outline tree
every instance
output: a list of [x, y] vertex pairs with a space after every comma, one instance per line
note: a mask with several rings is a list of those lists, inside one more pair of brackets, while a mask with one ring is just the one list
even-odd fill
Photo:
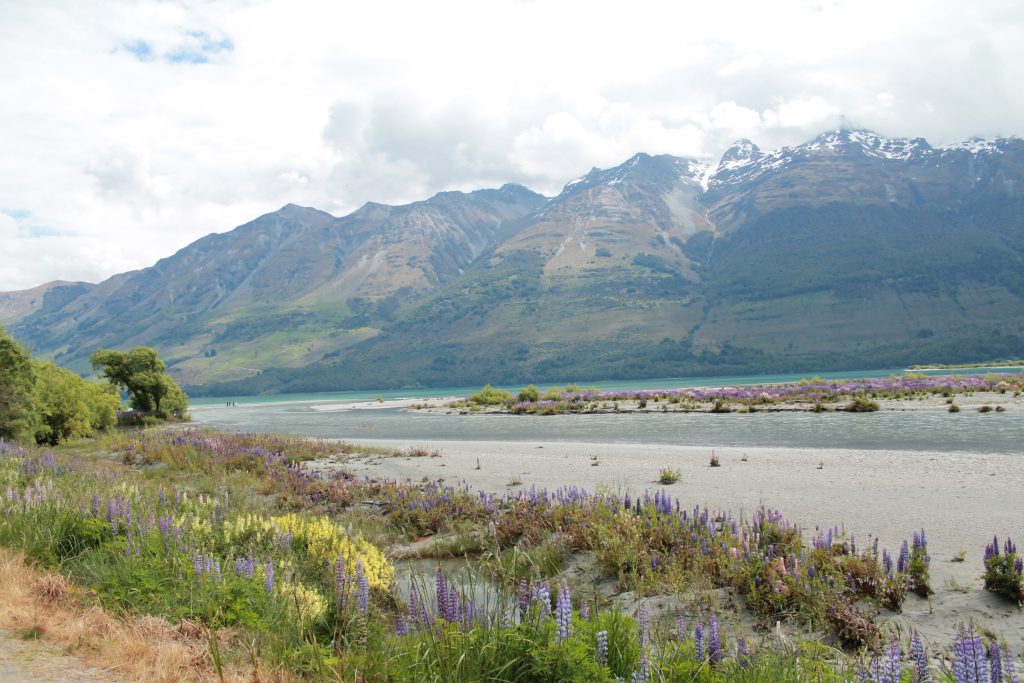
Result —
[[35, 362], [35, 379], [33, 394], [33, 412], [37, 417], [34, 424], [34, 434], [36, 442], [54, 445], [70, 438], [91, 436], [95, 430], [108, 428], [116, 423], [116, 411], [120, 403], [120, 398], [112, 385], [86, 381], [72, 371], [61, 368], [50, 362]]
[[102, 369], [101, 375], [115, 385], [130, 394], [133, 409], [163, 417], [174, 415], [180, 416], [187, 408], [187, 398], [174, 381], [165, 373], [166, 365], [158, 356], [154, 349], [147, 347], [137, 347], [127, 352], [122, 352], [109, 349], [98, 349], [90, 357], [94, 369]]
[[29, 354], [23, 347], [10, 337], [5, 334], [0, 326], [0, 439], [19, 439], [33, 432], [33, 416], [31, 408], [31, 396], [34, 379], [32, 364]]

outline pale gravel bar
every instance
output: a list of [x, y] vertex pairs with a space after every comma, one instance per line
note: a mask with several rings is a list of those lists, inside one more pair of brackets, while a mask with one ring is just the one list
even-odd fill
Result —
[[[620, 494], [667, 489], [687, 507], [698, 505], [748, 514], [761, 505], [773, 507], [812, 534], [815, 526], [843, 525], [865, 548], [872, 533], [893, 553], [916, 529], [925, 528], [930, 543], [932, 583], [938, 594], [929, 602], [909, 597], [902, 617], [940, 641], [947, 636], [951, 642], [956, 623], [974, 619], [995, 629], [1017, 650], [1024, 646], [1024, 611], [983, 591], [981, 580], [983, 547], [995, 535], [1024, 542], [1024, 454], [859, 450], [848, 449], [718, 448], [722, 467], [709, 467], [710, 448], [663, 445], [542, 442], [448, 441], [423, 442], [361, 439], [361, 444], [403, 448], [419, 446], [442, 450], [442, 457], [359, 457], [345, 465], [356, 474], [413, 480], [442, 478], [453, 485], [464, 481], [475, 489], [500, 493], [526, 488], [577, 485], [592, 491], [604, 487]], [[681, 480], [664, 488], [655, 481], [663, 465], [680, 470]], [[949, 561], [958, 551], [966, 551], [966, 562]]]

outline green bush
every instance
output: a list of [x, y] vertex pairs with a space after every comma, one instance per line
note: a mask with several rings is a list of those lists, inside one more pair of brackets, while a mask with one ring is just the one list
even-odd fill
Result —
[[1017, 554], [1015, 547], [1008, 538], [1001, 554], [997, 539], [993, 539], [993, 543], [986, 548], [985, 561], [984, 585], [985, 589], [1019, 603], [1024, 603], [1024, 580], [1021, 569], [1021, 560]]
[[91, 436], [95, 431], [109, 428], [116, 424], [117, 409], [121, 400], [112, 386], [88, 382], [69, 370], [60, 368], [51, 362], [35, 363], [35, 379], [32, 396], [32, 407], [36, 417], [34, 433], [36, 442], [53, 445], [69, 439]]
[[539, 400], [539, 391], [536, 386], [531, 384], [519, 391], [518, 400], [522, 402], [535, 402]]
[[486, 384], [480, 392], [472, 394], [470, 399], [474, 404], [487, 406], [502, 405], [513, 401], [513, 396], [509, 391], [494, 388], [491, 384]]
[[880, 407], [878, 403], [863, 395], [859, 395], [854, 398], [852, 402], [846, 406], [845, 410], [848, 412], [873, 412], [878, 411]]
[[660, 471], [658, 482], [664, 485], [669, 485], [674, 484], [680, 480], [680, 472], [679, 470], [666, 467], [662, 467]]

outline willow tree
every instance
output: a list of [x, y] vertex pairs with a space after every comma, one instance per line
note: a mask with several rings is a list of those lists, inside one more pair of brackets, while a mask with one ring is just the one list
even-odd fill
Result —
[[163, 417], [174, 415], [180, 416], [187, 408], [187, 398], [178, 386], [166, 373], [166, 366], [153, 348], [140, 346], [126, 352], [107, 349], [98, 349], [90, 357], [94, 369], [102, 369], [101, 376], [130, 395], [130, 402], [133, 409]]

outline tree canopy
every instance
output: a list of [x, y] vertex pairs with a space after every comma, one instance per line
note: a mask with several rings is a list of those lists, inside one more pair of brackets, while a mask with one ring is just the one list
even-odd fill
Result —
[[73, 372], [59, 367], [52, 362], [33, 360], [27, 350], [0, 329], [0, 438], [11, 440], [34, 440], [39, 443], [55, 444], [64, 440], [92, 435], [95, 430], [108, 428], [116, 424], [120, 398], [113, 386], [85, 380]]
[[34, 377], [31, 360], [28, 352], [12, 338], [4, 334], [3, 328], [0, 326], [0, 439], [15, 439], [20, 438], [31, 429], [31, 395], [34, 382]]
[[107, 379], [114, 385], [130, 394], [130, 402], [133, 409], [161, 417], [181, 416], [187, 408], [187, 397], [178, 386], [166, 373], [166, 366], [153, 348], [140, 346], [126, 352], [109, 349], [98, 349], [90, 356], [94, 369], [102, 369], [101, 376]]
[[35, 380], [33, 391], [34, 435], [36, 441], [53, 445], [70, 438], [90, 435], [96, 430], [108, 428], [116, 424], [120, 400], [115, 387], [109, 384], [86, 381], [70, 370], [58, 367], [53, 362], [34, 362]]

